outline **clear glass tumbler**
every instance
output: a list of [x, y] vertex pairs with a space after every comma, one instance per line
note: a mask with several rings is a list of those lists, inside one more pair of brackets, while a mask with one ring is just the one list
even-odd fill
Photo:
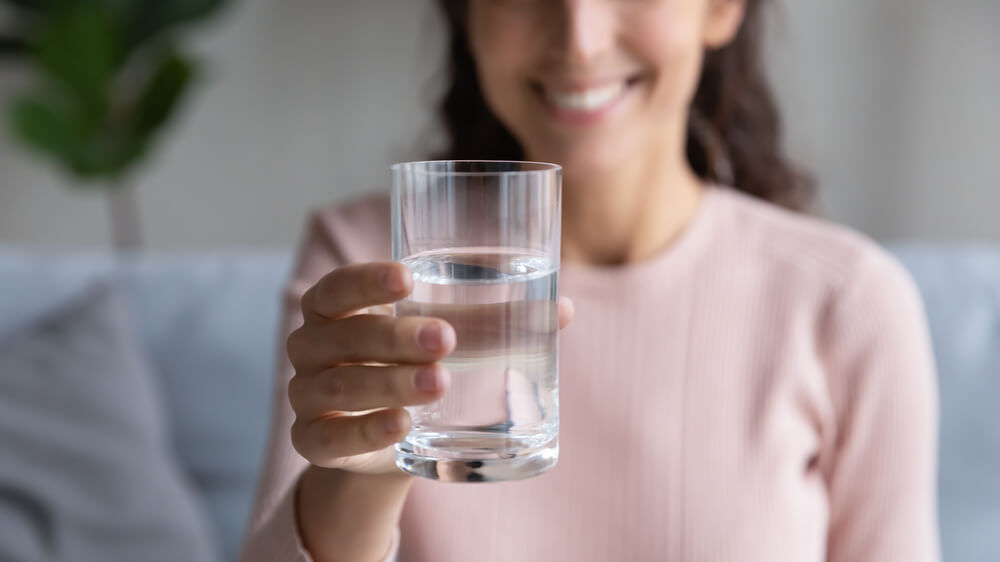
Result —
[[413, 271], [415, 283], [411, 296], [395, 305], [395, 315], [438, 317], [450, 322], [457, 334], [457, 348], [441, 362], [451, 373], [452, 384], [442, 399], [432, 404], [408, 408], [413, 420], [412, 432], [396, 446], [397, 465], [406, 472], [435, 480], [476, 482], [513, 480], [535, 476], [554, 466], [558, 457], [558, 305], [557, 286], [560, 252], [561, 168], [554, 164], [500, 161], [429, 161], [393, 165], [392, 218], [392, 258], [405, 264]]

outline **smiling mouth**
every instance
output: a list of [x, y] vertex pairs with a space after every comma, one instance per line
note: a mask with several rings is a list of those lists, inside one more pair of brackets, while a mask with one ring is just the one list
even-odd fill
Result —
[[639, 81], [640, 77], [636, 76], [626, 79], [607, 83], [600, 86], [569, 89], [561, 89], [548, 87], [540, 82], [533, 83], [533, 89], [543, 98], [546, 103], [555, 109], [563, 112], [582, 113], [596, 113], [611, 107], [633, 86]]

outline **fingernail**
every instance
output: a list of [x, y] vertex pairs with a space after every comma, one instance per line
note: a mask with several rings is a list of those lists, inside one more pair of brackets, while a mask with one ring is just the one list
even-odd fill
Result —
[[379, 273], [379, 281], [384, 290], [393, 293], [401, 292], [405, 287], [404, 282], [400, 273], [396, 268], [386, 268]]
[[419, 328], [417, 335], [417, 341], [419, 346], [425, 350], [431, 352], [438, 352], [448, 348], [454, 344], [455, 336], [453, 330], [449, 327], [440, 322], [428, 322]]
[[443, 381], [440, 373], [444, 370], [434, 366], [426, 366], [418, 369], [414, 376], [414, 385], [419, 391], [427, 393], [434, 393], [440, 390], [443, 385]]
[[389, 434], [399, 433], [403, 426], [403, 421], [400, 413], [395, 413], [394, 415], [386, 416], [382, 421], [382, 426], [384, 431]]

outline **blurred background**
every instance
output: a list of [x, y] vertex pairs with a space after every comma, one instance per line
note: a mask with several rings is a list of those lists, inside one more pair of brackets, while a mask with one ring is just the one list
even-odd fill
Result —
[[[431, 155], [440, 143], [433, 107], [441, 84], [442, 26], [430, 0], [0, 0], [0, 422], [0, 560], [227, 561], [237, 556], [261, 464], [273, 397], [282, 285], [288, 276], [292, 251], [310, 208], [388, 187], [390, 163]], [[877, 238], [908, 268], [924, 296], [937, 360], [941, 400], [940, 513], [945, 561], [996, 562], [1000, 556], [1000, 126], [1000, 0], [784, 0], [773, 13], [769, 48], [770, 70], [784, 111], [788, 150], [817, 177], [823, 214]], [[44, 21], [52, 32], [32, 39], [48, 46], [38, 64], [25, 59], [21, 23]], [[121, 41], [138, 54], [121, 77], [108, 70], [106, 57]], [[99, 4], [129, 10], [124, 32], [86, 9]], [[40, 66], [49, 80], [72, 85], [73, 100], [54, 95], [39, 78]], [[109, 82], [120, 96], [110, 102], [97, 93]], [[71, 135], [52, 135], [52, 122], [68, 123]], [[123, 246], [141, 250], [127, 255], [108, 251]]]
[[[160, 250], [256, 247], [286, 248], [295, 241], [307, 208], [388, 185], [388, 165], [397, 160], [426, 157], [435, 142], [433, 104], [441, 54], [440, 25], [429, 1], [239, 0], [191, 36], [189, 47], [204, 57], [203, 73], [135, 182], [146, 248]], [[1000, 239], [1000, 32], [1000, 3], [993, 0], [894, 0], [798, 1], [781, 3], [772, 23], [771, 68], [783, 106], [791, 152], [818, 177], [825, 214], [880, 239]], [[14, 145], [9, 134], [0, 134], [0, 242], [48, 248], [99, 248], [109, 246], [106, 200], [94, 193], [68, 189], [66, 177]], [[0, 102], [24, 85], [15, 69], [0, 67]]]

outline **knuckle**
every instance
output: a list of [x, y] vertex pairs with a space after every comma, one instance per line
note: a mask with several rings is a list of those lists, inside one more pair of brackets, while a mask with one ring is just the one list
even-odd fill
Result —
[[300, 359], [304, 346], [304, 338], [306, 337], [303, 331], [305, 328], [298, 328], [289, 335], [286, 341], [286, 354], [293, 365], [296, 365]]
[[377, 269], [367, 264], [360, 273], [355, 285], [359, 296], [366, 302], [373, 302], [381, 300], [381, 288], [378, 282], [377, 274]]
[[304, 419], [298, 416], [291, 427], [291, 441], [294, 449], [307, 460], [311, 462], [325, 462], [332, 457], [338, 456], [335, 451], [336, 445], [339, 441], [338, 436], [337, 426], [332, 419]]
[[317, 284], [313, 286], [313, 302], [318, 304], [326, 302], [335, 291], [335, 287], [339, 284], [339, 279], [342, 275], [341, 269], [333, 269], [333, 271], [321, 279]]
[[334, 323], [333, 333], [330, 342], [332, 348], [337, 350], [337, 356], [347, 360], [357, 360], [363, 353], [362, 345], [365, 340], [365, 331], [362, 326], [357, 325], [356, 319], [353, 317], [348, 319], [342, 320]]
[[360, 426], [359, 431], [362, 444], [367, 450], [375, 450], [381, 447], [378, 433], [375, 428], [376, 424], [373, 419], [369, 418], [365, 423], [359, 424]]
[[342, 286], [349, 285], [350, 266], [342, 266], [333, 270], [322, 278], [307, 290], [302, 300], [303, 313], [310, 312], [323, 317], [336, 312], [328, 309], [335, 305], [336, 297]]
[[302, 432], [304, 447], [313, 452], [315, 456], [329, 457], [334, 455], [335, 446], [338, 442], [337, 435], [337, 423], [335, 419], [320, 418], [310, 420], [304, 423], [304, 427]]
[[336, 425], [333, 420], [325, 420], [325, 421], [313, 424], [316, 444], [320, 449], [327, 451], [331, 450], [337, 441], [335, 429]]
[[293, 411], [298, 411], [300, 403], [300, 398], [302, 395], [302, 380], [300, 376], [296, 375], [289, 380], [287, 387], [287, 396]]
[[335, 369], [325, 372], [321, 378], [321, 386], [320, 391], [326, 398], [335, 400], [343, 397], [347, 393], [345, 376], [340, 370]]
[[333, 269], [326, 275], [315, 285], [316, 297], [325, 299], [339, 286], [344, 275], [345, 270], [343, 266], [340, 266]]
[[403, 381], [409, 381], [410, 369], [400, 369], [399, 372], [391, 373], [387, 373], [380, 377], [379, 388], [383, 395], [388, 397], [401, 398], [405, 397], [408, 384]]
[[321, 295], [324, 299], [329, 298], [345, 290], [352, 290], [359, 285], [357, 271], [359, 266], [353, 265], [348, 265], [336, 268], [326, 277], [325, 282], [321, 288]]
[[337, 347], [342, 350], [342, 354], [354, 361], [362, 361], [379, 360], [388, 346], [386, 335], [385, 323], [394, 321], [391, 318], [372, 314], [362, 314], [344, 321], [338, 328]]
[[303, 315], [303, 316], [308, 317], [308, 313], [310, 312], [311, 304], [315, 290], [315, 285], [306, 290], [299, 299], [299, 308]]
[[306, 459], [310, 459], [311, 455], [311, 451], [307, 446], [305, 433], [302, 421], [297, 417], [290, 428], [290, 438], [293, 448]]
[[397, 320], [394, 324], [392, 330], [392, 343], [398, 348], [408, 350], [414, 346], [416, 331], [419, 325], [419, 321], [415, 318], [411, 317], [405, 317]]

